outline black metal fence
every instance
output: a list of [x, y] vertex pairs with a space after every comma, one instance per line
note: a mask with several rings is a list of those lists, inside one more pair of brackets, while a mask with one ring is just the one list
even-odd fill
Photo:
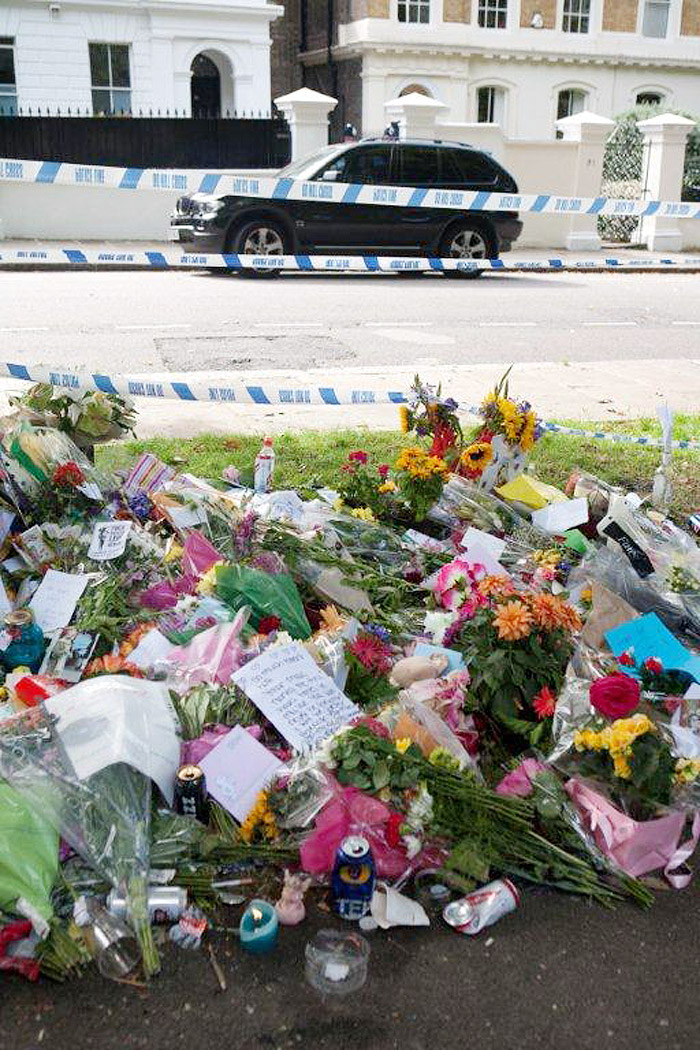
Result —
[[286, 121], [278, 115], [203, 119], [179, 118], [155, 115], [112, 117], [79, 116], [67, 113], [63, 115], [24, 115], [0, 116], [0, 155], [20, 159], [135, 167], [225, 168], [279, 168], [289, 161], [291, 150], [290, 132]]

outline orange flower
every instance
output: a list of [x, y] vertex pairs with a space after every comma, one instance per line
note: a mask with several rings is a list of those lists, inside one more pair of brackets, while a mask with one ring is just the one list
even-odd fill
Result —
[[477, 583], [477, 588], [480, 594], [485, 597], [501, 598], [513, 596], [516, 592], [511, 579], [505, 575], [490, 575], [485, 577]]
[[533, 620], [531, 613], [521, 601], [515, 600], [496, 607], [496, 614], [493, 620], [493, 626], [498, 630], [499, 638], [506, 641], [517, 641], [526, 637], [530, 634], [530, 630]]
[[583, 625], [580, 616], [575, 608], [566, 602], [561, 602], [561, 625], [570, 632], [576, 632], [581, 630]]
[[554, 596], [547, 594], [538, 594], [531, 599], [530, 608], [535, 622], [538, 626], [548, 630], [554, 629], [563, 625], [562, 612], [562, 602]]

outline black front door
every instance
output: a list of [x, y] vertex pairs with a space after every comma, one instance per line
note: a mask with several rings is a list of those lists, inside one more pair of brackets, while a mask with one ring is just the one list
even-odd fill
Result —
[[200, 54], [193, 60], [191, 68], [191, 109], [192, 117], [196, 119], [206, 119], [219, 118], [221, 114], [221, 95], [220, 74], [214, 62], [204, 54]]

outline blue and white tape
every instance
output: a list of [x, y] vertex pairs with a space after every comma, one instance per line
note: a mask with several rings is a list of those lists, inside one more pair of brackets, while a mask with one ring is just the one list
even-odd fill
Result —
[[127, 191], [175, 191], [185, 194], [197, 192], [224, 194], [271, 200], [304, 200], [350, 204], [476, 211], [518, 211], [523, 213], [657, 217], [684, 219], [700, 218], [700, 203], [653, 200], [634, 200], [617, 198], [560, 196], [546, 193], [529, 194], [492, 192], [483, 190], [467, 191], [422, 187], [384, 186], [296, 180], [274, 176], [254, 176], [202, 170], [177, 170], [130, 168], [71, 164], [62, 162], [0, 159], [0, 181], [87, 187], [115, 188]]
[[[407, 404], [411, 393], [388, 388], [379, 389], [358, 384], [338, 386], [322, 380], [317, 384], [302, 384], [295, 380], [276, 381], [270, 376], [258, 379], [247, 377], [241, 381], [224, 383], [215, 374], [205, 382], [189, 382], [173, 377], [154, 376], [150, 377], [75, 371], [50, 366], [0, 362], [0, 375], [30, 383], [49, 383], [56, 387], [74, 391], [89, 390], [164, 401], [170, 400], [235, 405], [284, 405], [289, 406], [322, 405], [334, 407], [350, 405], [372, 406]], [[664, 448], [664, 441], [626, 434], [601, 432], [563, 426], [553, 422], [541, 422], [547, 432], [588, 438], [600, 442], [613, 442], [651, 448]], [[672, 442], [672, 448], [684, 450], [700, 450], [700, 441], [677, 440]], [[460, 410], [472, 416], [479, 416], [479, 407], [473, 406]]]
[[553, 258], [538, 260], [469, 260], [366, 255], [351, 256], [301, 255], [266, 256], [170, 251], [108, 251], [78, 247], [60, 247], [36, 245], [31, 248], [0, 250], [0, 266], [75, 266], [141, 268], [157, 270], [170, 269], [212, 269], [269, 271], [274, 270], [316, 272], [368, 272], [391, 273], [404, 271], [431, 272], [484, 270], [497, 272], [585, 270], [589, 271], [640, 270], [696, 271], [700, 269], [700, 256], [686, 257], [682, 260], [662, 258], [633, 258], [573, 259]]

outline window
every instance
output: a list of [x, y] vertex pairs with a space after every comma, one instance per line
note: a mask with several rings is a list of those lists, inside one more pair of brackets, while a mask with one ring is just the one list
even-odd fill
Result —
[[637, 94], [636, 99], [636, 105], [661, 105], [663, 101], [663, 96], [661, 93], [650, 91], [644, 91]]
[[0, 115], [14, 115], [17, 111], [17, 99], [14, 60], [14, 39], [10, 37], [0, 37]]
[[557, 119], [561, 119], [584, 111], [587, 96], [584, 91], [577, 89], [567, 89], [559, 92], [557, 110]]
[[398, 21], [404, 23], [416, 23], [427, 24], [430, 20], [430, 0], [398, 0]]
[[482, 153], [467, 149], [442, 149], [442, 170], [441, 179], [443, 183], [453, 183], [456, 171], [459, 184], [482, 186], [492, 185], [498, 180], [499, 170], [489, 158]]
[[342, 173], [338, 177], [338, 181], [367, 184], [390, 184], [392, 147], [388, 146], [373, 147], [349, 151], [341, 156], [338, 161], [344, 161]]
[[577, 33], [589, 33], [590, 11], [590, 0], [564, 0], [562, 28], [564, 32]]
[[479, 0], [478, 7], [478, 26], [485, 28], [491, 28], [506, 29], [507, 15], [508, 0]]
[[670, 0], [646, 0], [644, 7], [642, 30], [642, 34], [647, 37], [658, 38], [665, 38], [667, 34]]
[[400, 172], [401, 184], [411, 186], [430, 186], [439, 182], [439, 151], [437, 147], [405, 145], [399, 148]]
[[482, 123], [503, 123], [505, 106], [505, 91], [497, 86], [486, 86], [478, 89], [477, 94], [477, 122]]
[[114, 115], [131, 112], [131, 91], [129, 57], [129, 46], [124, 44], [89, 43], [89, 50], [91, 77], [93, 114], [98, 115]]

